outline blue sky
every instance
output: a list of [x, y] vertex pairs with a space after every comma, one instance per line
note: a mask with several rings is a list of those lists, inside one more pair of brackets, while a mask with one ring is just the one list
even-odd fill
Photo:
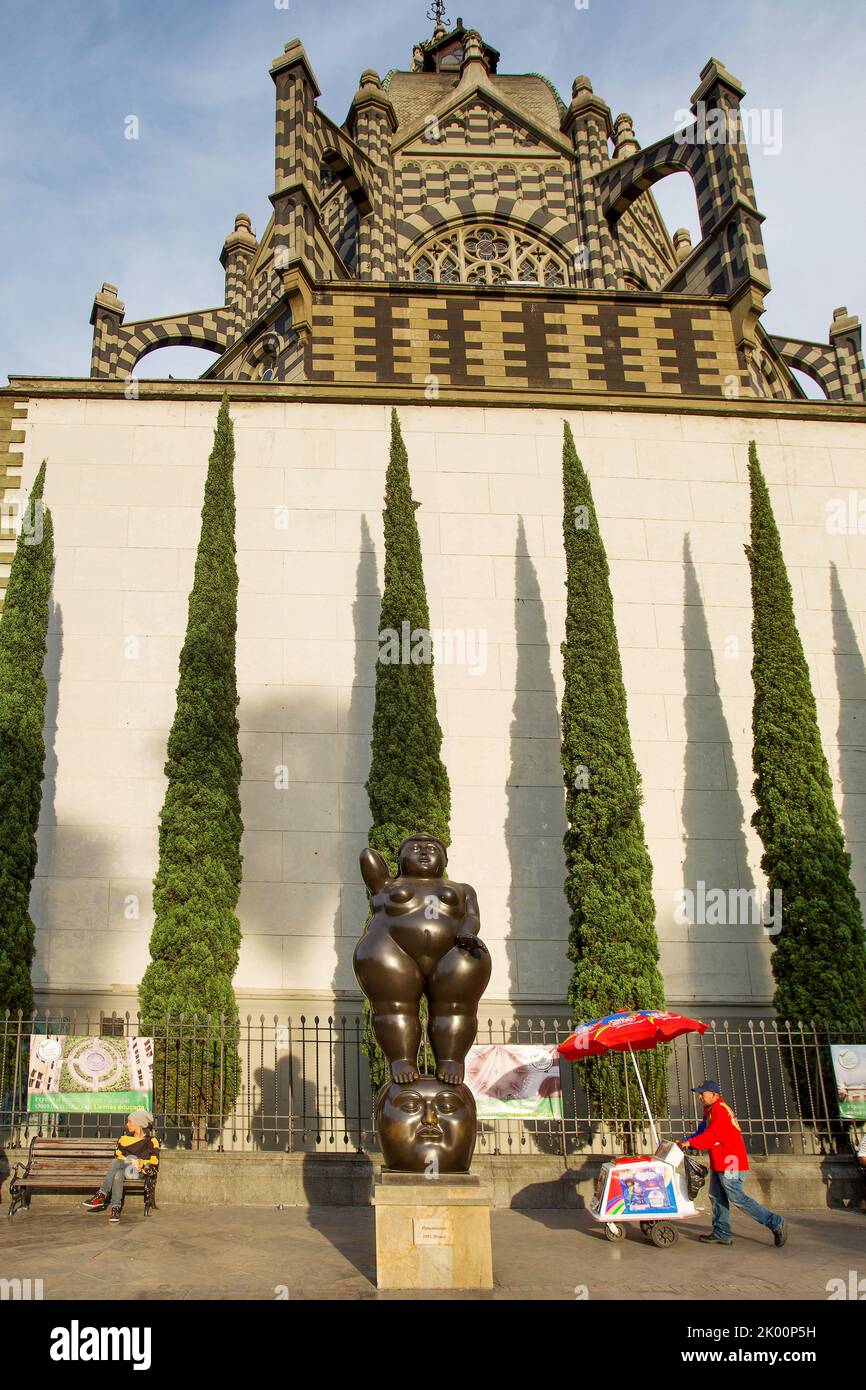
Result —
[[[426, 0], [61, 0], [26, 5], [0, 0], [0, 40], [6, 59], [0, 93], [0, 206], [7, 250], [0, 290], [0, 383], [10, 374], [88, 375], [91, 331], [88, 321], [93, 296], [105, 279], [117, 285], [129, 320], [222, 303], [221, 245], [238, 210], [248, 211], [259, 234], [268, 220], [273, 182], [273, 87], [267, 68], [289, 38], [301, 36], [320, 83], [322, 109], [342, 123], [363, 68], [410, 67], [412, 44], [431, 33]], [[863, 165], [866, 122], [866, 7], [858, 0], [738, 0], [696, 5], [684, 0], [587, 0], [465, 0], [447, 11], [481, 32], [502, 53], [501, 72], [539, 71], [550, 77], [568, 102], [574, 75], [586, 72], [615, 115], [628, 110], [643, 145], [669, 132], [697, 85], [699, 71], [711, 55], [723, 62], [747, 88], [744, 106], [764, 110], [767, 132], [781, 130], [781, 150], [752, 145], [752, 166], [773, 285], [764, 321], [770, 331], [825, 341], [834, 306], [843, 304], [866, 320]], [[669, 225], [696, 227], [693, 193], [685, 174], [656, 188]], [[172, 348], [146, 359], [146, 375], [197, 375], [211, 359], [190, 350]], [[138, 117], [139, 140], [125, 139], [127, 117]]]

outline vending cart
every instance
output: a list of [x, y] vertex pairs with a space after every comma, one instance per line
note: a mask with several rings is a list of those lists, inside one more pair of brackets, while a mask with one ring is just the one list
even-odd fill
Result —
[[657, 1247], [664, 1248], [675, 1244], [678, 1238], [676, 1222], [700, 1215], [690, 1195], [703, 1180], [689, 1175], [686, 1154], [675, 1144], [661, 1143], [653, 1155], [614, 1158], [602, 1165], [590, 1210], [592, 1218], [604, 1224], [606, 1238], [613, 1242], [624, 1238], [628, 1223], [637, 1223], [643, 1235]]

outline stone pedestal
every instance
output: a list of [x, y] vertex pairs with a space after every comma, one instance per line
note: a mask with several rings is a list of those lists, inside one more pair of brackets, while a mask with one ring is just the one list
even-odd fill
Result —
[[453, 1174], [426, 1180], [422, 1175], [399, 1173], [385, 1169], [375, 1184], [372, 1201], [375, 1210], [377, 1287], [381, 1289], [488, 1289], [493, 1288], [490, 1211], [493, 1201], [486, 1187], [472, 1174]]

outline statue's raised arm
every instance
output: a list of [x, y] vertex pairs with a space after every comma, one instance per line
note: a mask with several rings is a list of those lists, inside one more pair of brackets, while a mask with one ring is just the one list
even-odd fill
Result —
[[375, 849], [368, 847], [360, 853], [360, 863], [361, 873], [370, 895], [372, 896], [382, 891], [391, 877], [388, 867], [382, 855]]

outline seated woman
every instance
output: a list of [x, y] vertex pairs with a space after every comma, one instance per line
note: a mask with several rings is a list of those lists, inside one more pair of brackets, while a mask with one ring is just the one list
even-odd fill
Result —
[[145, 1110], [137, 1110], [130, 1113], [126, 1122], [126, 1133], [119, 1137], [114, 1157], [109, 1164], [103, 1182], [93, 1197], [83, 1204], [89, 1211], [103, 1211], [111, 1199], [110, 1223], [119, 1222], [123, 1197], [124, 1180], [128, 1176], [138, 1178], [149, 1167], [156, 1168], [158, 1164], [159, 1141], [149, 1132], [153, 1124], [153, 1116]]
[[447, 861], [445, 846], [434, 836], [423, 834], [406, 838], [398, 848], [399, 873], [393, 878], [381, 854], [368, 847], [360, 855], [361, 871], [370, 894], [372, 915], [354, 953], [355, 974], [371, 1005], [373, 1029], [378, 1042], [390, 1065], [392, 1080], [404, 1084], [418, 1080], [417, 1056], [421, 1039], [419, 1005], [423, 994], [428, 999], [428, 1031], [439, 1081], [456, 1086], [463, 1082], [465, 1058], [477, 1032], [477, 1005], [490, 978], [491, 962], [486, 946], [479, 940], [480, 921], [476, 893], [470, 885], [453, 882], [444, 877]]

